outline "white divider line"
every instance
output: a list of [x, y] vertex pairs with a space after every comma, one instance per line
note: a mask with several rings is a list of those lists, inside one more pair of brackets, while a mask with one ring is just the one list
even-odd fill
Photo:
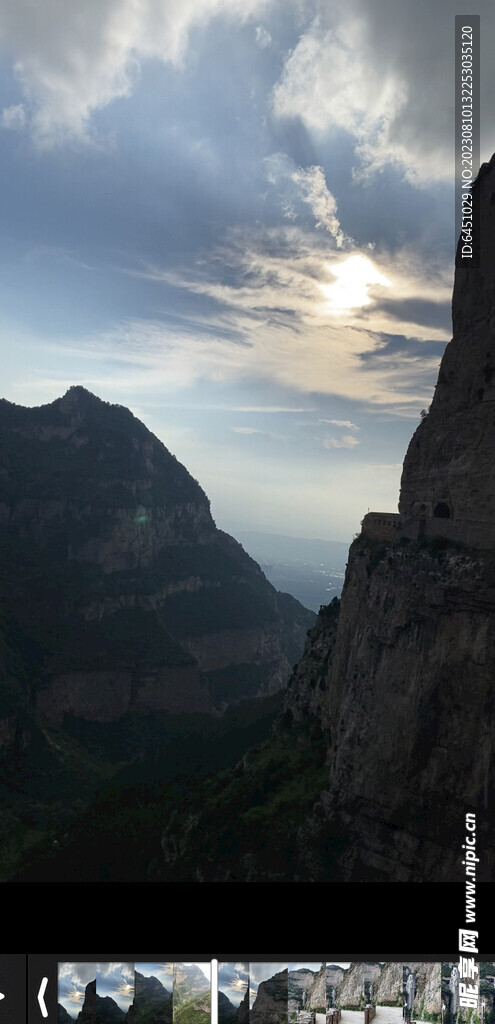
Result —
[[214, 958], [211, 962], [211, 1024], [218, 1024], [218, 960]]

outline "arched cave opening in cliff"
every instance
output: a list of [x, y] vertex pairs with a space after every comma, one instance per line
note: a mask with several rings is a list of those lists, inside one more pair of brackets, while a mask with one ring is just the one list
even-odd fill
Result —
[[443, 501], [436, 504], [433, 514], [435, 518], [450, 518], [451, 514], [449, 506], [446, 502]]

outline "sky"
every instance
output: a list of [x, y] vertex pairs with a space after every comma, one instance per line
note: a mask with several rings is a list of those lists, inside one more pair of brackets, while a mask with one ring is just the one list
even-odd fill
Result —
[[55, 0], [3, 0], [0, 33], [0, 168], [1, 172], [0, 315], [4, 398], [22, 405], [41, 405], [80, 383], [105, 400], [130, 407], [203, 485], [219, 527], [349, 541], [367, 510], [396, 511], [402, 463], [410, 437], [431, 400], [442, 353], [450, 338], [454, 248], [454, 16], [467, 10], [481, 15], [481, 160], [489, 159], [495, 146], [492, 57], [495, 11], [488, 0], [347, 0], [173, 0], [82, 0], [77, 5]]
[[123, 1011], [127, 1011], [134, 998], [134, 962], [114, 962], [97, 964], [96, 983], [96, 994], [102, 998], [111, 997]]
[[96, 981], [97, 963], [82, 963], [66, 962], [58, 964], [58, 1002], [62, 1004], [72, 1018], [76, 1019], [83, 1006], [86, 986], [92, 981]]
[[113, 962], [103, 963], [73, 963], [67, 962], [59, 964], [58, 973], [58, 1000], [64, 1007], [73, 1019], [77, 1017], [83, 1006], [86, 986], [90, 982], [96, 980], [96, 993], [101, 997], [111, 997], [125, 1013], [134, 998], [134, 964]]
[[218, 969], [218, 987], [227, 997], [233, 1005], [237, 1008], [242, 1001], [248, 988], [249, 982], [249, 964], [244, 962], [219, 962]]
[[134, 966], [136, 971], [146, 977], [154, 977], [159, 980], [168, 993], [173, 993], [173, 963], [169, 962], [165, 963], [149, 962], [136, 962]]
[[186, 966], [194, 966], [198, 968], [204, 975], [207, 981], [210, 982], [211, 976], [211, 964], [208, 962], [184, 962]]

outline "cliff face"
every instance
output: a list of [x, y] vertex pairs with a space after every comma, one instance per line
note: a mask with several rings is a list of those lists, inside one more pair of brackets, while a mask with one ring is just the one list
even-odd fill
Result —
[[340, 988], [345, 977], [346, 971], [342, 968], [333, 964], [326, 964], [326, 984], [327, 1004], [329, 1008], [335, 1006], [338, 1001], [339, 997]]
[[96, 979], [87, 984], [85, 990], [85, 995], [82, 1008], [76, 1019], [78, 1024], [96, 1024]]
[[285, 685], [294, 653], [300, 651], [313, 616], [296, 602], [278, 594], [238, 543], [215, 526], [206, 496], [199, 485], [156, 438], [127, 409], [105, 403], [78, 386], [52, 404], [31, 410], [0, 401], [0, 566], [2, 573], [0, 640], [6, 647], [5, 713], [0, 710], [6, 746], [12, 737], [12, 712], [22, 700], [47, 721], [61, 722], [65, 714], [101, 722], [114, 721], [130, 711], [212, 712], [242, 697], [274, 692]]
[[249, 1024], [249, 1017], [250, 1013], [249, 1006], [249, 990], [246, 990], [245, 994], [240, 1004], [236, 1014], [236, 1018], [237, 1024]]
[[[318, 713], [328, 736], [331, 783], [319, 804], [330, 831], [344, 836], [338, 869], [346, 880], [439, 880], [457, 877], [464, 813], [474, 810], [484, 834], [485, 872], [493, 858], [491, 804], [493, 798], [494, 770], [491, 754], [494, 736], [493, 659], [495, 636], [495, 566], [491, 560], [448, 548], [438, 552], [407, 545], [377, 551], [358, 541], [351, 550], [332, 660], [327, 668], [320, 662], [321, 684], [312, 692], [314, 713]], [[301, 697], [293, 701], [293, 682], [288, 691], [288, 704], [297, 715]], [[307, 679], [316, 674], [313, 661]], [[304, 658], [297, 671], [304, 675]]]
[[165, 988], [158, 979], [153, 976], [146, 977], [136, 970], [134, 974], [135, 984], [135, 991], [133, 1003], [128, 1012], [127, 1016], [136, 1024], [145, 1024], [151, 1017], [154, 1024], [172, 1024], [173, 1018], [173, 993]]
[[377, 1004], [403, 1006], [403, 967], [402, 962], [398, 963], [384, 963], [373, 989], [373, 1001]]
[[346, 972], [342, 984], [338, 993], [337, 1001], [342, 1008], [356, 1008], [360, 1006], [364, 1006], [364, 989], [365, 981], [370, 981], [374, 983], [379, 976], [381, 968], [379, 964], [357, 963], [353, 963]]
[[406, 516], [423, 509], [427, 516], [446, 516], [458, 526], [457, 537], [492, 550], [495, 544], [495, 465], [493, 459], [495, 436], [495, 343], [494, 339], [495, 307], [494, 279], [495, 267], [495, 208], [493, 201], [495, 182], [495, 156], [490, 163], [483, 165], [473, 190], [473, 202], [480, 214], [480, 269], [458, 268], [456, 272], [452, 306], [453, 338], [445, 350], [430, 411], [413, 436], [404, 462], [399, 509]]
[[420, 1016], [420, 1012], [427, 1012], [431, 1014], [440, 1014], [442, 1005], [441, 986], [441, 963], [410, 962], [407, 966], [407, 974], [412, 973], [414, 980], [414, 997], [412, 1005], [412, 1017]]
[[306, 1003], [310, 1008], [319, 1009], [326, 1007], [326, 964], [322, 964], [321, 968], [315, 975], [308, 991]]
[[[400, 504], [402, 523], [395, 542], [363, 535], [352, 545], [340, 607], [321, 613], [303, 657], [290, 682], [286, 707], [295, 720], [316, 716], [328, 737], [329, 788], [321, 795], [316, 815], [321, 834], [334, 849], [333, 878], [358, 881], [451, 881], [461, 879], [460, 856], [465, 812], [474, 812], [483, 838], [478, 878], [491, 879], [495, 857], [493, 804], [495, 797], [495, 705], [493, 691], [495, 636], [495, 473], [493, 455], [495, 436], [495, 351], [492, 347], [495, 318], [495, 161], [482, 169], [474, 194], [481, 207], [481, 270], [457, 270], [453, 300], [454, 336], [443, 357], [432, 407], [413, 437], [403, 467]], [[417, 523], [416, 540], [407, 533], [412, 519]], [[329, 870], [320, 859], [320, 876]]]
[[288, 1018], [288, 971], [285, 969], [259, 984], [256, 997], [250, 1012], [250, 1024], [287, 1024]]
[[309, 1003], [309, 994], [314, 981], [314, 972], [306, 968], [295, 970], [289, 970], [288, 977], [288, 1009], [289, 1013], [296, 1012], [312, 1004]]

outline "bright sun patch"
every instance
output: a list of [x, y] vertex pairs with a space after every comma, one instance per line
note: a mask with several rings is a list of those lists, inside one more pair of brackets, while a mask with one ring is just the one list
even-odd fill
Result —
[[331, 311], [339, 311], [368, 305], [372, 302], [369, 293], [369, 286], [378, 284], [387, 287], [391, 284], [390, 280], [380, 273], [369, 258], [361, 255], [352, 255], [342, 262], [331, 266], [331, 272], [337, 280], [331, 284], [323, 284], [319, 286], [324, 294]]

